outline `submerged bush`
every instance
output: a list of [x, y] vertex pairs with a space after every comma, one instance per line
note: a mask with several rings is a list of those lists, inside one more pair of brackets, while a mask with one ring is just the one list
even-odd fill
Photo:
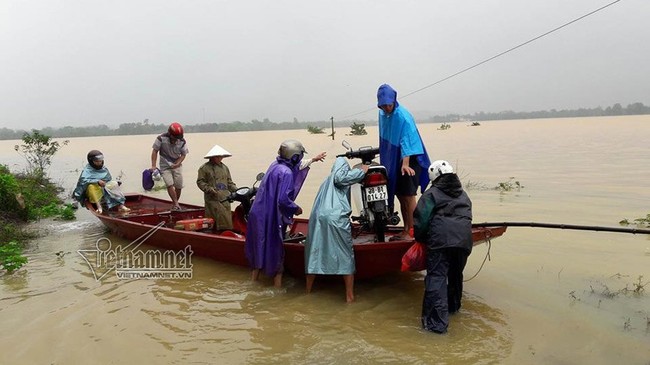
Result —
[[23, 266], [27, 262], [27, 258], [22, 255], [22, 248], [17, 242], [13, 241], [0, 245], [0, 266], [9, 273], [11, 273], [16, 270]]
[[514, 177], [510, 177], [508, 181], [502, 182], [499, 183], [494, 189], [502, 192], [513, 191], [513, 190], [520, 191], [520, 190], [525, 187], [518, 181], [514, 180], [516, 178]]
[[646, 217], [638, 218], [635, 219], [631, 222], [626, 218], [620, 221], [619, 224], [627, 226], [628, 225], [633, 224], [639, 227], [645, 227], [650, 228], [650, 214], [647, 214]]
[[53, 217], [65, 220], [75, 220], [75, 211], [71, 205], [64, 205], [58, 195], [64, 190], [51, 182], [47, 177], [36, 174], [14, 174], [4, 165], [0, 165], [0, 270], [3, 269], [10, 273], [18, 269], [28, 261], [22, 254], [23, 244], [37, 235], [24, 229], [23, 225], [27, 222], [43, 218]]

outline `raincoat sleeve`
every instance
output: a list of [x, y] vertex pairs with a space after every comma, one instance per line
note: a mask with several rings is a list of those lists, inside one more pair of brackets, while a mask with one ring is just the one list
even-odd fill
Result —
[[313, 161], [310, 159], [305, 159], [303, 158], [300, 163], [300, 165], [299, 169], [302, 170], [308, 167], [310, 167]]
[[287, 225], [291, 223], [293, 215], [297, 212], [298, 206], [294, 200], [297, 195], [296, 185], [294, 181], [294, 176], [290, 171], [281, 175], [279, 178], [277, 189], [278, 197], [278, 208], [282, 216], [282, 222]]
[[339, 188], [352, 185], [362, 180], [365, 174], [361, 169], [354, 168], [352, 169], [347, 162], [344, 157], [338, 157], [335, 162], [333, 177], [334, 175], [334, 185]]
[[414, 122], [411, 116], [407, 113], [403, 113], [402, 117], [404, 118], [403, 124], [402, 135], [399, 142], [401, 153], [400, 160], [408, 156], [420, 155], [424, 153], [424, 149], [423, 144]]
[[293, 182], [294, 180], [293, 189], [293, 195], [291, 196], [293, 200], [297, 199], [298, 194], [300, 191], [304, 182], [305, 181], [309, 171], [310, 171], [310, 167], [306, 167], [306, 168], [295, 170], [294, 168], [293, 173]]
[[402, 135], [400, 142], [401, 159], [408, 156], [416, 156], [410, 158], [416, 158], [417, 161], [422, 170], [422, 172], [419, 177], [419, 181], [422, 193], [424, 192], [429, 182], [428, 174], [423, 172], [427, 170], [431, 163], [428, 154], [424, 145], [420, 134], [410, 113], [404, 108], [400, 108], [400, 115], [404, 121]]
[[196, 180], [197, 186], [198, 188], [205, 193], [209, 194], [216, 195], [217, 191], [216, 190], [210, 183], [211, 178], [210, 180], [207, 170], [206, 172], [206, 169], [204, 164], [198, 171], [197, 182]]
[[[410, 158], [415, 158], [423, 172], [429, 168], [430, 162], [426, 149], [423, 143], [412, 116], [404, 107], [398, 106], [391, 115], [387, 115], [382, 111], [379, 112], [379, 129], [380, 139], [379, 143], [380, 153], [380, 163], [386, 167], [389, 182], [388, 187], [388, 202], [390, 206], [393, 206], [395, 192], [398, 175], [401, 174], [401, 160], [407, 156], [416, 156]], [[428, 174], [424, 173], [420, 173], [419, 180], [421, 191], [424, 191], [429, 182]]]
[[430, 223], [434, 213], [435, 207], [435, 201], [432, 195], [428, 189], [419, 199], [415, 209], [413, 217], [414, 229], [414, 237], [417, 242], [426, 243], [430, 228]]

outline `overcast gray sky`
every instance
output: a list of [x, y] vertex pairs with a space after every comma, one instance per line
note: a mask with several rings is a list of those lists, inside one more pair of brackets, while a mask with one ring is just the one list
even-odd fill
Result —
[[[0, 126], [17, 129], [105, 124], [111, 126], [148, 119], [158, 124], [177, 120], [188, 124], [269, 118], [273, 121], [312, 121], [341, 118], [370, 109], [354, 118], [376, 120], [376, 87], [389, 82], [402, 96], [486, 59], [611, 2], [607, 0], [360, 0], [235, 0], [229, 1], [207, 0], [0, 0]], [[606, 9], [477, 68], [401, 100], [416, 117], [452, 112], [461, 113], [579, 108], [643, 102], [650, 105], [650, 2], [646, 0], [623, 0]]]

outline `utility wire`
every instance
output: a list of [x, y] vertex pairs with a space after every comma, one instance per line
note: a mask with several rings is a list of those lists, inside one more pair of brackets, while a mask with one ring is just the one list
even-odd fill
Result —
[[[400, 100], [417, 93], [434, 86], [486, 63], [506, 54], [548, 35], [589, 16], [615, 4], [622, 0], [616, 0], [588, 13], [572, 20], [564, 24], [513, 47], [509, 48], [509, 49], [466, 68], [453, 74], [443, 78], [431, 84], [425, 86], [412, 92], [406, 94], [400, 97]], [[361, 114], [374, 110], [376, 108], [371, 108], [360, 112], [342, 117], [339, 119], [346, 119]]]

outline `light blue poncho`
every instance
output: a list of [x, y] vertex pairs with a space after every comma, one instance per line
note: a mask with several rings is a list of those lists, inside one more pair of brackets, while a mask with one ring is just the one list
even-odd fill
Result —
[[355, 262], [352, 244], [350, 215], [352, 211], [350, 203], [350, 186], [362, 180], [365, 174], [361, 169], [351, 169], [344, 157], [338, 157], [335, 162], [330, 175], [321, 185], [314, 202], [309, 221], [309, 231], [305, 246], [305, 273], [312, 274], [348, 275], [355, 273]]
[[[102, 180], [105, 182], [109, 182], [112, 178], [109, 170], [105, 167], [98, 169], [93, 168], [90, 164], [87, 164], [81, 173], [75, 189], [73, 192], [73, 198], [83, 205], [86, 199], [86, 193], [87, 189], [90, 184], [96, 184], [98, 180]], [[122, 197], [117, 198], [106, 192], [105, 187], [102, 200], [104, 201], [109, 209], [125, 203], [125, 199]]]

